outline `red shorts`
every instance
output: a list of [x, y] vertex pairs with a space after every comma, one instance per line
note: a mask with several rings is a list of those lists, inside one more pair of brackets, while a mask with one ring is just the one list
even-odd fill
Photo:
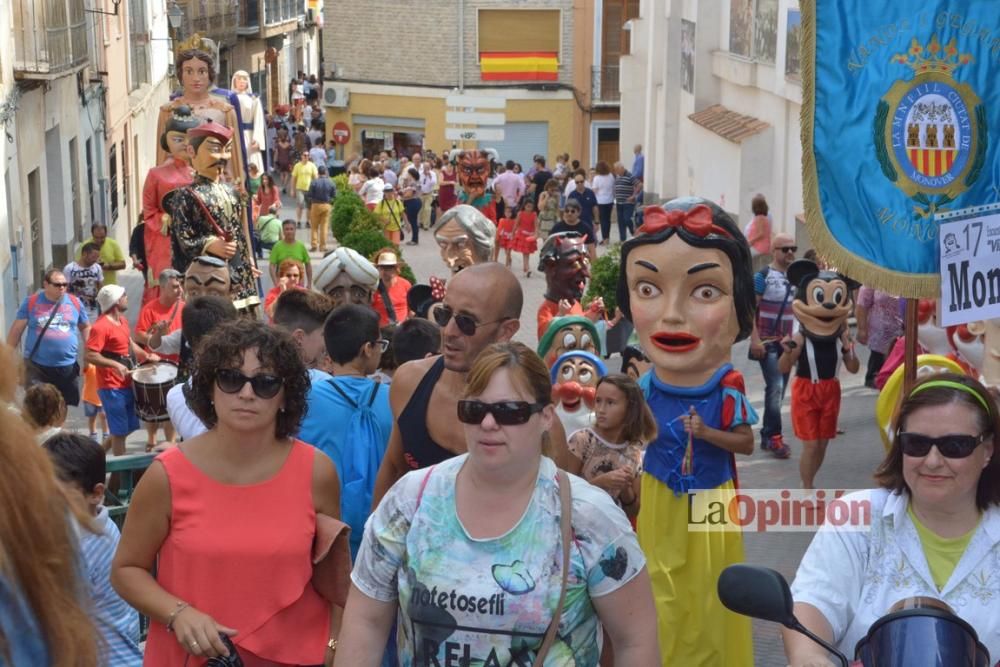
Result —
[[791, 416], [794, 433], [799, 440], [808, 441], [835, 438], [841, 400], [841, 388], [838, 378], [825, 379], [813, 384], [808, 378], [795, 377], [792, 384], [791, 401]]

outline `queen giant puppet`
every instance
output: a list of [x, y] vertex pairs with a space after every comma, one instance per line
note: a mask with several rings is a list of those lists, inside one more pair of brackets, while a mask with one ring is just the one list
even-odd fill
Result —
[[646, 451], [641, 487], [641, 508], [637, 522], [638, 538], [647, 558], [658, 615], [658, 631], [663, 665], [752, 665], [753, 661], [750, 621], [725, 609], [716, 594], [718, 576], [726, 566], [744, 560], [741, 532], [718, 529], [704, 533], [689, 528], [689, 509], [706, 500], [726, 502], [735, 494], [736, 472], [734, 454], [752, 454], [754, 443], [751, 426], [758, 419], [745, 394], [743, 376], [730, 364], [732, 344], [749, 336], [756, 311], [749, 245], [738, 227], [720, 207], [703, 199], [683, 198], [645, 208], [644, 225], [622, 247], [617, 297], [624, 316], [634, 324], [640, 344], [652, 362], [653, 369], [639, 381], [657, 421], [659, 434]]

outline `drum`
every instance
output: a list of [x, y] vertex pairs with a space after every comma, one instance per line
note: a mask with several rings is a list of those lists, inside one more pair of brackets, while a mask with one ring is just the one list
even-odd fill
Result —
[[966, 622], [949, 611], [935, 606], [919, 606], [890, 613], [876, 621], [869, 629], [868, 634], [856, 645], [855, 658], [865, 667], [949, 667], [953, 666], [990, 667], [988, 650], [979, 642], [975, 630]]
[[167, 408], [167, 393], [177, 383], [178, 365], [168, 361], [160, 361], [139, 366], [132, 374], [132, 384], [136, 407], [136, 412], [142, 421], [155, 423], [169, 420]]

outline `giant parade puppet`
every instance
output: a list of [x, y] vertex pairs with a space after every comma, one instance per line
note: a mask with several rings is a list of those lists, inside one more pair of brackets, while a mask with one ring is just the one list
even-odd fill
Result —
[[750, 248], [739, 228], [721, 208], [704, 199], [684, 198], [645, 208], [644, 223], [623, 246], [617, 296], [623, 315], [634, 324], [639, 342], [654, 367], [639, 380], [648, 404], [656, 418], [659, 434], [647, 448], [641, 484], [642, 503], [637, 523], [639, 541], [646, 556], [658, 613], [658, 633], [663, 665], [753, 665], [750, 621], [725, 609], [715, 593], [720, 572], [727, 566], [744, 560], [741, 532], [721, 529], [703, 532], [689, 529], [689, 508], [702, 506], [704, 501], [728, 503], [735, 495], [735, 453], [752, 454], [754, 443], [751, 427], [758, 419], [745, 394], [743, 376], [731, 366], [732, 344], [749, 337], [756, 312]]
[[144, 302], [158, 298], [159, 288], [156, 280], [163, 270], [171, 267], [170, 217], [163, 208], [163, 199], [171, 191], [191, 184], [194, 176], [188, 146], [187, 131], [201, 124], [203, 120], [195, 116], [187, 105], [174, 106], [159, 138], [160, 148], [168, 150], [169, 158], [157, 166], [150, 169], [144, 182], [142, 199], [144, 227], [144, 240], [148, 273], [147, 284], [151, 285], [144, 295]]
[[455, 166], [459, 188], [458, 198], [460, 203], [468, 205], [478, 210], [496, 225], [498, 221], [493, 193], [487, 189], [489, 181], [493, 174], [495, 165], [499, 158], [496, 149], [483, 149], [453, 150], [450, 154], [450, 160]]
[[248, 171], [251, 164], [256, 165], [259, 174], [267, 173], [266, 163], [267, 159], [264, 110], [259, 98], [253, 91], [249, 74], [242, 69], [233, 74], [231, 82], [231, 88], [238, 102], [238, 116], [240, 120], [240, 127], [242, 143], [245, 150]]
[[235, 133], [230, 129], [211, 121], [188, 130], [188, 149], [195, 173], [192, 185], [173, 190], [164, 198], [163, 206], [171, 218], [170, 228], [173, 268], [184, 273], [195, 258], [206, 255], [225, 260], [229, 266], [234, 307], [251, 312], [261, 302], [256, 287], [257, 272], [250, 249], [244, 197], [234, 186], [220, 181], [231, 155]]
[[[213, 43], [196, 35], [179, 45], [175, 65], [176, 76], [181, 85], [181, 90], [173, 95], [171, 101], [160, 107], [157, 136], [162, 136], [166, 125], [176, 108], [183, 105], [188, 106], [194, 115], [206, 121], [213, 121], [237, 133], [242, 126], [239, 97], [232, 91], [215, 87], [214, 82], [217, 74]], [[247, 148], [241, 131], [233, 145], [233, 158], [228, 163], [227, 174], [238, 187], [245, 187]], [[168, 150], [161, 145], [157, 153], [157, 164], [162, 164], [168, 157]]]

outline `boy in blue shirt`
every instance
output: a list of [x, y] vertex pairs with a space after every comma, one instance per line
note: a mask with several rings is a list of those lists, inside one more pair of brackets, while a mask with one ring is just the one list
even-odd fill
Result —
[[367, 377], [375, 372], [388, 342], [380, 338], [379, 317], [369, 306], [347, 304], [334, 309], [325, 322], [323, 333], [327, 352], [330, 357], [333, 377], [328, 380], [313, 383], [308, 396], [308, 407], [298, 437], [327, 454], [335, 462], [341, 485], [341, 519], [351, 527], [350, 542], [352, 558], [356, 557], [363, 535], [364, 524], [370, 512], [375, 481], [392, 429], [393, 418], [389, 403], [389, 387]]
[[110, 519], [107, 508], [102, 505], [105, 489], [105, 452], [93, 439], [77, 434], [62, 431], [46, 440], [43, 446], [51, 457], [60, 479], [72, 492], [82, 494], [89, 507], [97, 533], [83, 527], [78, 530], [80, 554], [96, 625], [101, 635], [101, 664], [110, 667], [141, 667], [143, 659], [139, 646], [139, 616], [137, 611], [124, 602], [111, 586], [110, 579], [111, 564], [120, 539], [119, 529]]

